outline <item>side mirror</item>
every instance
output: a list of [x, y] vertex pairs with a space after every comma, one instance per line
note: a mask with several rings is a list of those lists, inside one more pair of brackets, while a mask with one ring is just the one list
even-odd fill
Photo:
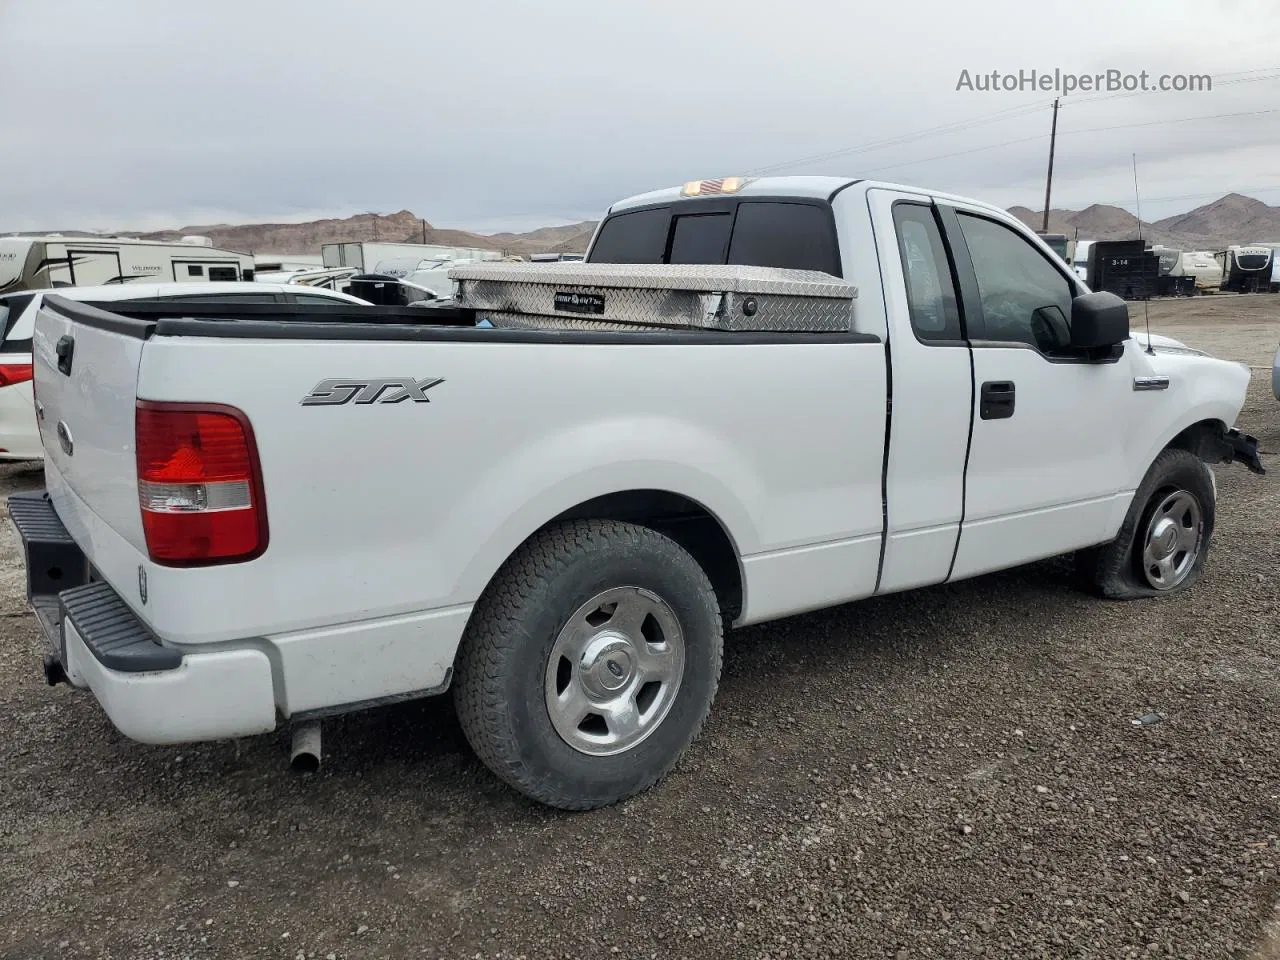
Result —
[[1072, 349], [1091, 350], [1114, 346], [1126, 340], [1130, 334], [1129, 314], [1126, 302], [1114, 293], [1099, 291], [1076, 296], [1072, 302], [1070, 345]]

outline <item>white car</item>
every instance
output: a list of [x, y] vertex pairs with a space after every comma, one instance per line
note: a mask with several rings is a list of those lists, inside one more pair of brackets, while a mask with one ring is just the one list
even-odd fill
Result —
[[286, 310], [84, 304], [46, 295], [33, 340], [47, 491], [12, 495], [8, 510], [25, 543], [29, 597], [50, 643], [45, 677], [91, 691], [120, 731], [142, 742], [170, 743], [261, 735], [287, 723], [308, 742], [320, 717], [451, 690], [463, 732], [481, 760], [513, 787], [546, 804], [579, 810], [611, 803], [657, 783], [700, 733], [720, 680], [725, 630], [892, 592], [951, 582], [1057, 555], [1073, 555], [1081, 586], [1110, 598], [1169, 597], [1196, 585], [1211, 549], [1217, 503], [1211, 464], [1235, 461], [1261, 472], [1256, 439], [1236, 430], [1251, 370], [1155, 337], [1147, 349], [1131, 336], [1127, 304], [1111, 293], [1091, 293], [1040, 237], [999, 207], [926, 189], [842, 178], [786, 177], [700, 181], [616, 203], [596, 231], [585, 263], [456, 266], [457, 298], [451, 307], [366, 307], [333, 324], [301, 307]]
[[341, 292], [280, 283], [226, 281], [202, 283], [154, 283], [134, 282], [127, 284], [31, 290], [0, 296], [0, 405], [0, 460], [35, 460], [43, 458], [33, 407], [31, 341], [34, 321], [44, 294], [51, 293], [75, 301], [101, 302], [164, 299], [170, 302], [220, 302], [240, 304], [257, 303], [346, 303], [368, 307], [368, 302]]

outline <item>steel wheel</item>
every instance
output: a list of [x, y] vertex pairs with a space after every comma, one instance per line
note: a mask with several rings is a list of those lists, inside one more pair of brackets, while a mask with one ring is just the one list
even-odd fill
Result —
[[1156, 590], [1170, 590], [1181, 584], [1193, 570], [1203, 543], [1203, 520], [1201, 507], [1197, 499], [1186, 490], [1177, 490], [1163, 497], [1151, 514], [1143, 534], [1142, 542], [1142, 571], [1148, 585]]
[[616, 755], [636, 746], [658, 728], [674, 703], [684, 671], [685, 649], [680, 625], [671, 607], [656, 594], [638, 587], [618, 587], [598, 593], [575, 611], [556, 638], [546, 666], [545, 697], [547, 711], [555, 731], [573, 749], [592, 756]]

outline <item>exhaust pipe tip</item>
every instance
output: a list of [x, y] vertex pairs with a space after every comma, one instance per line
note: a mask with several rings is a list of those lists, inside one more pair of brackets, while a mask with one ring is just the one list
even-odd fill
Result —
[[290, 759], [290, 768], [298, 773], [314, 773], [319, 770], [321, 763], [321, 725], [318, 720], [294, 726]]

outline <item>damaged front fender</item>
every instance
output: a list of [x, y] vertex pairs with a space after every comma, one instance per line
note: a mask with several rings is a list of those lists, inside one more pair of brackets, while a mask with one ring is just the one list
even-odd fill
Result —
[[1228, 463], [1239, 462], [1245, 465], [1253, 473], [1261, 475], [1266, 473], [1260, 459], [1256, 437], [1242, 433], [1234, 427], [1229, 429], [1207, 430], [1202, 433], [1201, 449], [1196, 453], [1207, 463]]

